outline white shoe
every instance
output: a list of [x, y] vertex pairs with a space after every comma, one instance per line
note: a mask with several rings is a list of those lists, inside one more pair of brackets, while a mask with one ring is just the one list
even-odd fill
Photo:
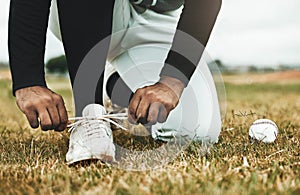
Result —
[[69, 149], [67, 153], [66, 158], [67, 164], [71, 164], [77, 162], [85, 160], [93, 159], [97, 159], [101, 160], [105, 162], [113, 162], [115, 159], [115, 147], [113, 143], [113, 139], [112, 132], [109, 122], [103, 120], [99, 120], [99, 117], [102, 117], [106, 112], [104, 107], [98, 104], [90, 104], [84, 108], [82, 115], [83, 115], [82, 119], [75, 122], [71, 129], [71, 132], [69, 144]]

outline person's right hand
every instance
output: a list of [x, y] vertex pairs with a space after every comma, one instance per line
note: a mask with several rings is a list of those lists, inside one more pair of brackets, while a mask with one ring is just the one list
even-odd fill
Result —
[[17, 90], [15, 94], [16, 94], [16, 100], [17, 104], [20, 109], [26, 116], [32, 128], [38, 128], [40, 123], [42, 130], [51, 130], [53, 129], [57, 131], [62, 131], [66, 129], [68, 120], [67, 112], [64, 103], [63, 98], [49, 89], [45, 87], [39, 86], [32, 86], [34, 87], [29, 87]]

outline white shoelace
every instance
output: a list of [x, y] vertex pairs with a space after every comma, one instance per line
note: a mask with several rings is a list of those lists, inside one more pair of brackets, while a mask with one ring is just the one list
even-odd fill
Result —
[[89, 124], [90, 122], [94, 123], [99, 121], [100, 123], [103, 122], [107, 122], [111, 123], [120, 128], [123, 130], [127, 131], [129, 129], [127, 129], [113, 120], [113, 119], [122, 120], [126, 120], [127, 118], [127, 113], [119, 113], [115, 114], [106, 114], [100, 117], [73, 117], [68, 119], [71, 120], [75, 120], [75, 122], [71, 124], [68, 125], [69, 128], [68, 132], [72, 132], [78, 125], [82, 125]]

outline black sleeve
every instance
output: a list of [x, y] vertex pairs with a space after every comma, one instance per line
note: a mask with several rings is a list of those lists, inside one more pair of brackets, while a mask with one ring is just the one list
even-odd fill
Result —
[[44, 58], [47, 26], [48, 26], [49, 11], [51, 0], [11, 0], [10, 4], [9, 25], [9, 34], [8, 38], [9, 54], [10, 66], [12, 74], [13, 84], [13, 93], [19, 89], [31, 86], [46, 86], [44, 74]]
[[[164, 66], [159, 76], [168, 76], [176, 78], [182, 81], [186, 86], [190, 79], [196, 68], [196, 66], [200, 60], [205, 47], [208, 41], [209, 37], [214, 25], [221, 6], [222, 0], [185, 0], [183, 12], [179, 21], [177, 29], [186, 33], [194, 38], [201, 43], [203, 47], [195, 47], [195, 45], [184, 41], [180, 35], [180, 33], [176, 32], [175, 35], [172, 48], [169, 53]], [[195, 59], [192, 61], [186, 58], [186, 57], [175, 51], [177, 49], [173, 46], [179, 46], [181, 45], [187, 53]]]

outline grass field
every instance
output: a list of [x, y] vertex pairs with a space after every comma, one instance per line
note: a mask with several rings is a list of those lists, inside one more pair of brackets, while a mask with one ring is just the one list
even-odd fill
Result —
[[[227, 94], [227, 111], [219, 141], [207, 154], [203, 155], [197, 144], [191, 145], [175, 159], [160, 169], [141, 172], [137, 172], [121, 170], [109, 165], [105, 165], [95, 161], [89, 166], [82, 166], [68, 167], [65, 163], [65, 155], [68, 143], [68, 133], [45, 132], [30, 129], [23, 115], [18, 111], [10, 90], [11, 83], [7, 80], [0, 80], [0, 194], [78, 194], [198, 194], [300, 194], [300, 82], [259, 82], [235, 83], [225, 77]], [[279, 128], [279, 135], [275, 143], [270, 144], [256, 143], [250, 143], [248, 139], [248, 128], [255, 119], [267, 117], [274, 120]], [[68, 109], [72, 116], [72, 109], [71, 93], [66, 80], [61, 79], [56, 81], [50, 80], [50, 86], [65, 97]]]

